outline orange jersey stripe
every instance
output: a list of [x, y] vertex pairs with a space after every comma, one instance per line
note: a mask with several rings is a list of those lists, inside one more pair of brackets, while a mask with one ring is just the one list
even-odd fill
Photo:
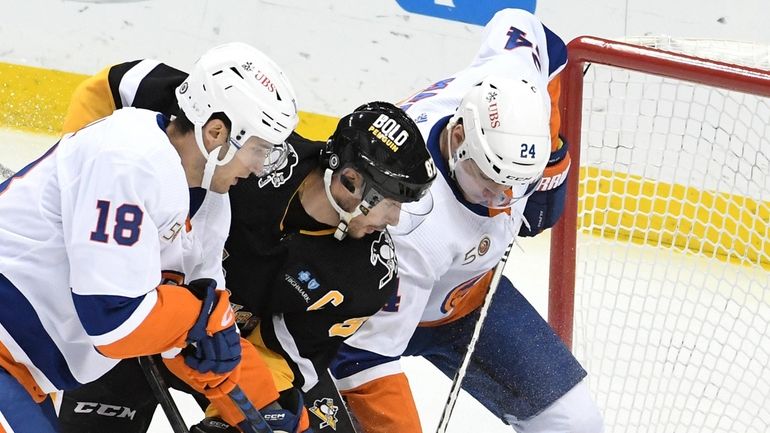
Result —
[[421, 322], [418, 326], [429, 327], [438, 326], [455, 321], [471, 313], [482, 305], [490, 284], [494, 270], [490, 270], [481, 276], [460, 285], [453, 289], [446, 297], [444, 303], [444, 311], [450, 312], [447, 316], [441, 319], [433, 321]]
[[548, 84], [548, 92], [550, 96], [551, 104], [551, 111], [550, 130], [552, 142], [552, 147], [551, 152], [558, 150], [562, 145], [558, 135], [560, 130], [560, 113], [559, 100], [561, 92], [561, 74], [557, 74]]
[[142, 323], [128, 335], [110, 344], [96, 347], [101, 353], [108, 357], [120, 359], [160, 353], [175, 347], [180, 348], [184, 347], [187, 334], [200, 313], [202, 303], [187, 288], [169, 285], [161, 285], [157, 287], [158, 297], [156, 304]]
[[353, 389], [342, 392], [350, 409], [359, 422], [363, 433], [422, 433], [420, 420], [406, 375], [399, 373], [378, 378]]
[[16, 379], [27, 391], [30, 395], [37, 403], [41, 403], [48, 396], [40, 388], [32, 376], [27, 367], [22, 364], [16, 362], [11, 354], [5, 346], [0, 342], [0, 368], [4, 369]]

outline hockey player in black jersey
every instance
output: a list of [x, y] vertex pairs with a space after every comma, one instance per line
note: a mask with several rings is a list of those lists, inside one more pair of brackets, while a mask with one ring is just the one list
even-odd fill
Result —
[[[232, 223], [225, 254], [226, 281], [243, 335], [255, 345], [269, 366], [277, 389], [282, 392], [278, 403], [265, 408], [277, 430], [296, 432], [304, 411], [298, 409], [304, 393], [310, 393], [306, 403], [317, 429], [332, 431], [344, 411], [336, 395], [327, 395], [326, 389], [334, 390], [326, 370], [340, 343], [383, 306], [394, 293], [397, 285], [396, 257], [386, 226], [397, 224], [401, 203], [417, 200], [424, 195], [437, 173], [417, 127], [401, 110], [388, 103], [376, 102], [362, 105], [341, 120], [327, 143], [310, 141], [293, 133], [285, 144], [275, 147], [270, 163], [276, 169], [262, 178], [250, 177], [231, 188]], [[144, 381], [137, 363], [129, 361], [101, 380], [64, 395], [60, 416], [64, 432], [145, 432], [157, 402]], [[151, 108], [173, 115], [176, 109], [173, 90], [185, 80], [186, 74], [162, 64], [144, 61], [112, 66], [81, 85], [71, 105], [64, 127], [71, 130], [129, 102], [135, 106]], [[238, 431], [217, 421], [214, 414], [191, 430], [199, 432]], [[106, 416], [97, 410], [83, 411], [83, 407], [122, 407], [131, 417]], [[130, 73], [135, 86], [121, 86], [124, 77]], [[322, 393], [317, 392], [319, 380], [327, 386]]]

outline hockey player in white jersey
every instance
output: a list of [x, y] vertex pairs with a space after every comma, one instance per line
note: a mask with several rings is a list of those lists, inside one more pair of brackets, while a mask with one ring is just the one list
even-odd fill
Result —
[[[0, 432], [47, 433], [59, 431], [49, 393], [67, 390], [97, 379], [111, 369], [120, 359], [171, 351], [167, 367], [191, 386], [206, 395], [234, 425], [244, 419], [225, 394], [238, 383], [251, 398], [266, 389], [257, 399], [276, 399], [273, 383], [253, 383], [250, 371], [267, 368], [250, 343], [239, 338], [234, 319], [222, 281], [221, 254], [231, 219], [226, 191], [241, 178], [264, 173], [267, 154], [290, 134], [298, 121], [292, 88], [278, 67], [259, 51], [245, 44], [230, 44], [211, 49], [199, 60], [193, 73], [176, 91], [181, 113], [173, 119], [152, 111], [127, 108], [64, 137], [46, 153], [0, 185], [0, 423]], [[190, 187], [203, 187], [211, 192], [202, 206], [191, 202]], [[189, 250], [182, 242], [206, 242], [206, 249]], [[241, 70], [247, 64], [259, 69], [263, 79]], [[188, 231], [194, 206], [196, 230]]]
[[[408, 355], [423, 356], [452, 379], [469, 343], [494, 268], [514, 235], [532, 235], [554, 224], [561, 211], [569, 160], [566, 147], [558, 137], [559, 74], [566, 62], [566, 48], [561, 40], [528, 12], [510, 9], [498, 12], [486, 27], [481, 48], [469, 67], [411, 97], [401, 104], [418, 124], [440, 173], [431, 190], [435, 208], [423, 221], [412, 221], [403, 215], [400, 225], [408, 229], [400, 236], [398, 226], [392, 232], [399, 261], [400, 284], [397, 296], [344, 343], [331, 369], [351, 411], [365, 433], [420, 433], [421, 423], [398, 358]], [[604, 428], [601, 417], [582, 380], [587, 374], [556, 335], [505, 276], [499, 283], [462, 387], [498, 417], [519, 432], [600, 432]]]

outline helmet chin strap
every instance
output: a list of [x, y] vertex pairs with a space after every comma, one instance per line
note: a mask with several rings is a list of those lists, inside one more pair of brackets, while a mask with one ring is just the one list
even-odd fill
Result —
[[459, 152], [464, 145], [464, 143], [454, 152], [452, 151], [451, 146], [451, 131], [452, 127], [457, 123], [451, 120], [450, 121], [445, 128], [447, 141], [448, 157], [448, 161], [447, 159], [449, 173], [452, 178], [456, 180], [455, 169], [457, 164], [460, 160]]
[[211, 184], [216, 167], [219, 165], [218, 155], [220, 147], [216, 147], [212, 152], [208, 154], [207, 159], [204, 170], [202, 180], [201, 187], [206, 190], [210, 190]]
[[359, 204], [353, 212], [348, 212], [341, 208], [334, 198], [331, 192], [332, 170], [327, 168], [324, 173], [323, 179], [324, 181], [324, 189], [328, 200], [340, 217], [340, 221], [335, 232], [334, 237], [338, 240], [344, 239], [347, 235], [349, 223], [354, 218], [362, 214], [363, 214], [362, 208], [371, 208], [364, 200]]
[[460, 162], [460, 150], [466, 143], [461, 144], [456, 151], [452, 152], [452, 127], [458, 123], [450, 120], [447, 124], [445, 129], [446, 133], [446, 141], [447, 151], [449, 151], [449, 155], [447, 157], [447, 165], [449, 168], [449, 175], [457, 182], [457, 176], [455, 176], [455, 168], [457, 167], [457, 163]]

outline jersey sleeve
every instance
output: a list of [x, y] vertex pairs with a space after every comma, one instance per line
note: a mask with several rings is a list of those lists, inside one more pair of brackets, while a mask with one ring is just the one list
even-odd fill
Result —
[[[167, 236], [186, 216], [187, 189], [178, 161], [161, 152], [138, 156], [136, 152], [124, 152], [100, 141], [105, 140], [163, 140], [159, 144], [169, 146], [165, 136], [159, 128], [156, 135], [138, 135], [110, 129], [102, 136], [90, 133], [91, 126], [68, 139], [77, 141], [67, 148], [89, 147], [93, 152], [84, 157], [82, 152], [64, 150], [58, 173], [61, 187], [63, 232], [69, 260], [72, 298], [81, 323], [95, 345], [107, 356], [121, 357], [155, 353], [183, 343], [183, 338], [200, 311], [200, 302], [184, 288], [156, 289], [161, 279], [161, 251], [178, 247], [173, 236]], [[81, 157], [81, 163], [70, 163]], [[97, 132], [106, 128], [96, 127]]]
[[534, 15], [527, 11], [519, 9], [503, 9], [495, 14], [485, 27], [482, 33], [482, 43], [471, 65], [478, 65], [498, 56], [503, 56], [521, 52], [521, 48], [530, 49], [534, 52], [534, 56], [528, 54], [534, 61], [534, 65], [551, 78], [563, 69], [567, 61], [567, 48], [562, 39], [538, 20]]
[[62, 128], [63, 133], [73, 132], [79, 129], [93, 121], [107, 116], [115, 111], [116, 107], [108, 80], [108, 75], [111, 67], [107, 67], [96, 74], [88, 78], [79, 85], [75, 90], [70, 101], [70, 104], [66, 113]]
[[393, 236], [398, 263], [398, 283], [397, 292], [384, 308], [373, 316], [350, 338], [346, 341], [346, 345], [388, 356], [399, 356], [405, 349], [413, 331], [419, 323], [437, 277], [449, 264], [431, 262], [431, 257], [445, 258], [446, 254], [439, 251], [442, 244], [430, 239], [430, 234], [420, 229], [430, 226], [427, 222], [407, 236]]
[[117, 109], [128, 107], [134, 107], [147, 109], [168, 115], [175, 114], [177, 108], [174, 90], [187, 77], [186, 73], [154, 60], [147, 59], [123, 63], [105, 68], [93, 76], [89, 77], [78, 86], [72, 96], [63, 125], [63, 133], [75, 131], [96, 120], [107, 116]]
[[441, 253], [442, 245], [426, 229], [429, 225], [425, 223], [407, 236], [393, 236], [398, 261], [399, 275], [398, 291], [392, 300], [381, 310], [368, 319], [341, 347], [330, 369], [341, 391], [352, 390], [383, 377], [401, 373], [400, 357], [406, 348], [414, 330], [419, 324], [437, 277], [448, 268], [448, 263], [436, 263], [430, 258], [445, 257], [446, 253]]
[[229, 232], [231, 217], [228, 195], [207, 192], [202, 205], [189, 221], [189, 231], [185, 230], [180, 235], [183, 246], [183, 268], [187, 281], [203, 278], [211, 278], [217, 281], [218, 287], [225, 287], [225, 282], [222, 263], [224, 246]]
[[[406, 376], [402, 370], [400, 358], [421, 318], [434, 283], [434, 270], [441, 272], [441, 265], [428, 263], [424, 257], [430, 257], [431, 251], [419, 250], [418, 245], [399, 242], [399, 237], [394, 237], [399, 263], [399, 288], [395, 299], [382, 310], [373, 316], [341, 346], [330, 368], [338, 388], [366, 432], [382, 432], [397, 431], [420, 432], [420, 421]], [[416, 231], [407, 236], [412, 240], [419, 236]]]
[[411, 391], [408, 379], [404, 373], [396, 373], [375, 379], [352, 389], [348, 389], [341, 392], [349, 408], [355, 415], [361, 430], [370, 433], [408, 432], [413, 433], [422, 431], [420, 419]]
[[529, 12], [518, 9], [503, 9], [495, 14], [483, 30], [482, 43], [469, 69], [480, 69], [486, 72], [479, 75], [479, 79], [488, 74], [504, 74], [514, 70], [524, 73], [531, 73], [540, 77], [549, 94], [551, 105], [550, 131], [552, 140], [552, 152], [558, 150], [561, 145], [558, 135], [560, 127], [559, 100], [561, 88], [560, 73], [567, 64], [567, 48], [563, 40]]

